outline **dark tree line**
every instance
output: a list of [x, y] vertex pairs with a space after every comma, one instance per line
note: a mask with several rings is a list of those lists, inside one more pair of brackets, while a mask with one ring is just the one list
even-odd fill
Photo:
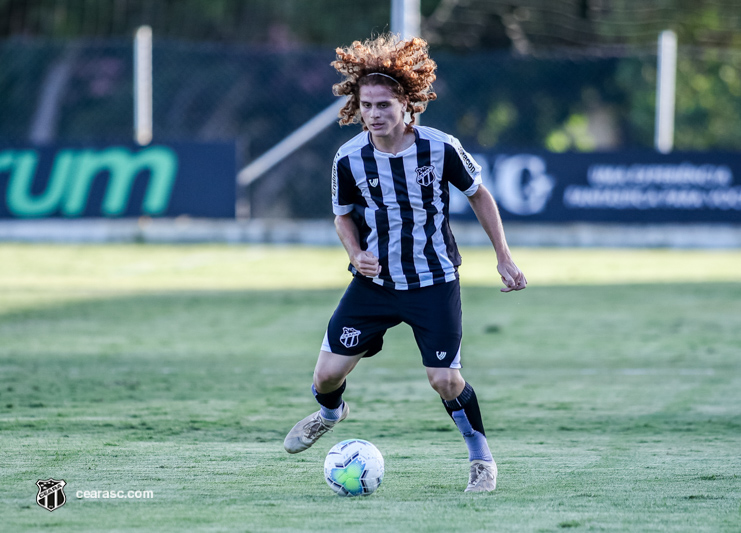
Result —
[[[425, 119], [445, 126], [480, 146], [535, 146], [556, 151], [651, 147], [654, 127], [656, 42], [660, 30], [671, 29], [678, 33], [680, 48], [677, 82], [676, 147], [688, 149], [741, 149], [741, 0], [422, 0], [422, 32], [442, 65], [436, 89], [447, 105], [431, 107]], [[249, 157], [254, 157], [287, 132], [276, 130], [275, 110], [291, 106], [260, 101], [279, 92], [267, 81], [271, 78], [230, 55], [287, 54], [287, 58], [310, 52], [325, 56], [318, 71], [302, 77], [302, 84], [318, 82], [316, 105], [309, 104], [309, 95], [292, 103], [291, 112], [276, 122], [289, 132], [330, 102], [331, 69], [327, 66], [334, 46], [388, 30], [391, 0], [0, 0], [0, 78], [0, 95], [6, 103], [0, 126], [4, 138], [79, 138], [87, 134], [117, 136], [130, 131], [130, 54], [128, 47], [135, 28], [144, 23], [153, 26], [157, 51], [157, 131], [197, 138], [242, 138], [249, 133]], [[194, 50], [175, 58], [181, 43], [223, 43], [215, 58], [200, 64]], [[41, 100], [58, 106], [54, 124], [39, 113]], [[62, 44], [74, 40], [84, 41], [86, 51]], [[119, 122], [109, 120], [115, 110], [123, 117]], [[127, 43], [115, 53], [105, 47]], [[295, 80], [293, 71], [285, 79]]]
[[[391, 0], [16, 0], [0, 0], [0, 37], [29, 36], [62, 38], [83, 37], [129, 37], [137, 26], [149, 23], [157, 36], [174, 39], [268, 44], [279, 47], [302, 45], [338, 45], [388, 29]], [[720, 47], [741, 47], [741, 0], [421, 0], [422, 34], [435, 46], [458, 50], [509, 49], [526, 54], [558, 47], [610, 47], [652, 43], [660, 30], [673, 29], [684, 44]]]

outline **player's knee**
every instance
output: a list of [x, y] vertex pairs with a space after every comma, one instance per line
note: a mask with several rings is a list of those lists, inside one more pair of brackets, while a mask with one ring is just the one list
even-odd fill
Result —
[[445, 371], [441, 370], [437, 371], [428, 372], [428, 378], [431, 386], [441, 397], [448, 400], [453, 399], [458, 396], [465, 385], [465, 382], [458, 372]]
[[317, 390], [322, 393], [327, 393], [332, 392], [341, 386], [345, 379], [344, 373], [339, 373], [330, 369], [321, 369], [317, 368], [314, 373], [314, 385]]
[[353, 369], [364, 353], [353, 356], [347, 356], [334, 354], [326, 351], [321, 351], [320, 355], [314, 370], [314, 385], [317, 391], [321, 393], [329, 393], [334, 391], [341, 386], [347, 376]]

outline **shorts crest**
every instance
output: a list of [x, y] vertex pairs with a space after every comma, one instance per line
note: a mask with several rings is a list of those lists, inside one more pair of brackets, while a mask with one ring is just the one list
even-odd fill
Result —
[[343, 332], [340, 338], [340, 342], [347, 348], [351, 348], [357, 346], [359, 342], [360, 331], [350, 327], [343, 327]]

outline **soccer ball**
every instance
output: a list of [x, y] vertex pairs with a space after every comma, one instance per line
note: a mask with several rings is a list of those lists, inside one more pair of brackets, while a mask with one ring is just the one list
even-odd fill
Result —
[[370, 442], [359, 439], [353, 439], [339, 442], [327, 454], [324, 465], [324, 473], [326, 482], [336, 493], [342, 496], [366, 496], [372, 494], [381, 483], [384, 475], [384, 459], [378, 449]]

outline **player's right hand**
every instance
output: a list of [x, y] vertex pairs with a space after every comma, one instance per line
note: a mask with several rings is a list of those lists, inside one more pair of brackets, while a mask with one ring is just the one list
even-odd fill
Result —
[[381, 266], [377, 257], [370, 252], [366, 251], [361, 251], [354, 256], [351, 262], [358, 272], [363, 275], [369, 277], [375, 277], [379, 275], [381, 271]]

